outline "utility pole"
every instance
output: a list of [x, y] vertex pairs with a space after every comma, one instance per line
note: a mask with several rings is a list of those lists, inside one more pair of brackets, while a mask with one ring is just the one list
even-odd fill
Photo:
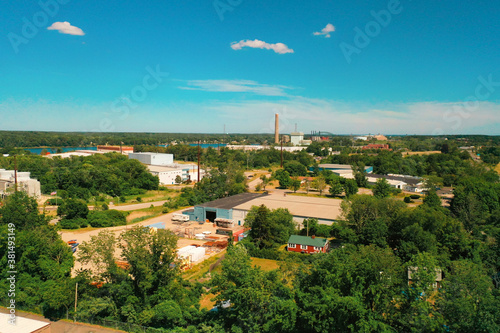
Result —
[[15, 186], [15, 192], [19, 191], [18, 190], [18, 186], [17, 169], [17, 156], [14, 156], [14, 170]]
[[283, 168], [283, 137], [282, 136], [280, 141], [281, 143], [281, 168]]
[[198, 172], [197, 170], [198, 177], [197, 182], [200, 182], [200, 142], [201, 142], [199, 139], [198, 144]]
[[75, 299], [74, 312], [75, 310], [74, 318], [74, 322], [76, 322], [77, 305], [77, 295], [78, 287], [78, 283], [77, 281], [75, 288]]

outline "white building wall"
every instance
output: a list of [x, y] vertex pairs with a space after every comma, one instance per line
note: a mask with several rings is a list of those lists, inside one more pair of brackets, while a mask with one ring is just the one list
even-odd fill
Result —
[[173, 154], [148, 153], [131, 153], [128, 155], [130, 159], [136, 159], [140, 161], [140, 162], [144, 164], [161, 166], [170, 165], [174, 163], [174, 159]]
[[160, 185], [169, 185], [176, 184], [175, 180], [177, 176], [180, 176], [182, 180], [182, 170], [170, 170], [172, 171], [154, 172], [150, 172], [154, 175], [157, 175], [159, 178]]

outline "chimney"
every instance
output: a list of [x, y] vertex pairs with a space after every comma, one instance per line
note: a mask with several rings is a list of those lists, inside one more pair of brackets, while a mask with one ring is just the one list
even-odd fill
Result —
[[315, 239], [315, 235], [312, 235], [311, 238], [314, 239]]
[[279, 142], [279, 115], [277, 112], [275, 115], [275, 143], [278, 144]]

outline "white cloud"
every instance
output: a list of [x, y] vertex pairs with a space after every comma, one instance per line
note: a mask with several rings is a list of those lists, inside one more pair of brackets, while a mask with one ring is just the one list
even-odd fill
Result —
[[286, 96], [285, 89], [289, 89], [288, 87], [277, 85], [272, 85], [260, 84], [254, 81], [248, 80], [191, 80], [187, 82], [187, 86], [179, 87], [180, 89], [191, 90], [197, 90], [215, 92], [250, 92], [258, 95], [273, 96]]
[[326, 39], [331, 37], [330, 33], [335, 31], [335, 27], [330, 23], [329, 23], [320, 31], [322, 32], [314, 32], [313, 34], [316, 36], [320, 35], [324, 35]]
[[68, 22], [54, 22], [52, 25], [47, 28], [47, 30], [56, 30], [63, 34], [76, 35], [81, 36], [85, 35], [85, 34], [82, 29], [79, 28], [75, 26], [73, 26]]
[[265, 49], [269, 49], [279, 54], [294, 53], [293, 49], [288, 48], [288, 46], [282, 43], [271, 44], [266, 42], [255, 39], [256, 40], [243, 40], [236, 42], [231, 43], [231, 48], [234, 50], [240, 50], [244, 47], [256, 48]]

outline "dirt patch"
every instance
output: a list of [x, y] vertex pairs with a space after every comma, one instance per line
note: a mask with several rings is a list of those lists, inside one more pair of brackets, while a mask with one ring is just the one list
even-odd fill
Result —
[[205, 295], [201, 298], [200, 303], [201, 308], [207, 309], [208, 310], [212, 309], [215, 305], [215, 302], [210, 300], [216, 296], [214, 294], [210, 293]]
[[500, 174], [500, 163], [495, 167], [495, 171], [499, 174]]
[[405, 152], [404, 151], [403, 156], [412, 155], [426, 155], [437, 154], [441, 154], [441, 151], [424, 151], [422, 152]]
[[133, 220], [137, 218], [145, 217], [146, 216], [152, 215], [155, 213], [151, 212], [137, 211], [133, 211], [126, 217], [127, 223], [129, 223]]

